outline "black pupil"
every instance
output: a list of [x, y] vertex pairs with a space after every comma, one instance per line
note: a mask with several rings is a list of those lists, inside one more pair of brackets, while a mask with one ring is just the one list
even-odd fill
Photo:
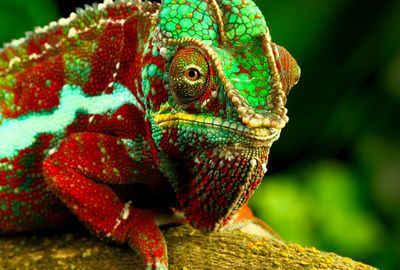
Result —
[[198, 71], [196, 69], [192, 68], [190, 70], [189, 68], [187, 75], [188, 73], [189, 78], [197, 78], [198, 76]]

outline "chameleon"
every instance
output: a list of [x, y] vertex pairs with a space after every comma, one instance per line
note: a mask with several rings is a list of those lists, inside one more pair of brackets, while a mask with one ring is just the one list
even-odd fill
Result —
[[65, 225], [71, 216], [77, 217], [95, 236], [130, 246], [142, 256], [145, 269], [168, 269], [167, 247], [159, 226], [173, 222], [184, 222], [199, 230], [210, 231], [222, 229], [241, 220], [255, 220], [247, 205], [248, 200], [259, 185], [265, 173], [270, 148], [288, 121], [286, 102], [288, 93], [300, 78], [300, 68], [287, 50], [272, 41], [264, 16], [252, 0], [165, 0], [158, 3], [137, 0], [107, 1], [78, 9], [67, 18], [63, 18], [44, 27], [38, 27], [23, 38], [11, 41], [0, 50], [0, 235]]

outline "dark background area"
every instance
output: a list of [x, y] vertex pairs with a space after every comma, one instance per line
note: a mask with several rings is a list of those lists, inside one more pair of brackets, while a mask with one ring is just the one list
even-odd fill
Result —
[[[251, 200], [251, 204], [257, 215], [266, 221], [286, 239], [305, 245], [311, 245], [365, 262], [383, 269], [400, 269], [400, 76], [400, 1], [392, 0], [380, 1], [312, 0], [262, 1], [256, 1], [262, 10], [269, 26], [273, 41], [287, 48], [297, 60], [302, 69], [302, 79], [289, 95], [288, 102], [290, 121], [283, 131], [280, 139], [272, 147], [268, 172], [262, 185]], [[37, 25], [43, 26], [61, 16], [66, 16], [77, 7], [95, 1], [9, 0], [0, 0], [0, 43], [19, 37]]]

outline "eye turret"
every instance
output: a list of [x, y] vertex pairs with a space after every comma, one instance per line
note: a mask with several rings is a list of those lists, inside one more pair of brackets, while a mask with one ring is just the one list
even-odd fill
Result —
[[277, 53], [278, 51], [277, 60], [277, 65], [281, 80], [282, 84], [283, 91], [288, 95], [289, 92], [292, 87], [297, 84], [298, 80], [299, 80], [301, 71], [296, 61], [286, 49], [278, 45], [277, 46]]
[[178, 51], [172, 61], [169, 72], [170, 88], [172, 93], [178, 102], [183, 105], [187, 105], [200, 98], [205, 92], [207, 88], [207, 83], [209, 79], [209, 68], [208, 63], [204, 55], [194, 48], [186, 48]]

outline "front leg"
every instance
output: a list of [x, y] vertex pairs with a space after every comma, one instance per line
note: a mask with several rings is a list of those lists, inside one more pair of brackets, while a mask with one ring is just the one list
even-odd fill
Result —
[[[43, 166], [45, 178], [50, 188], [77, 217], [97, 236], [110, 238], [119, 243], [127, 243], [143, 257], [147, 269], [168, 269], [168, 264], [165, 240], [157, 224], [157, 219], [160, 215], [154, 211], [135, 208], [128, 202], [122, 202], [108, 184], [128, 184], [134, 182], [135, 174], [141, 169], [128, 153], [122, 139], [103, 134], [91, 133], [75, 133], [63, 141], [57, 151], [46, 159]], [[135, 147], [133, 139], [130, 146]], [[141, 144], [137, 143], [136, 147], [141, 148]]]

